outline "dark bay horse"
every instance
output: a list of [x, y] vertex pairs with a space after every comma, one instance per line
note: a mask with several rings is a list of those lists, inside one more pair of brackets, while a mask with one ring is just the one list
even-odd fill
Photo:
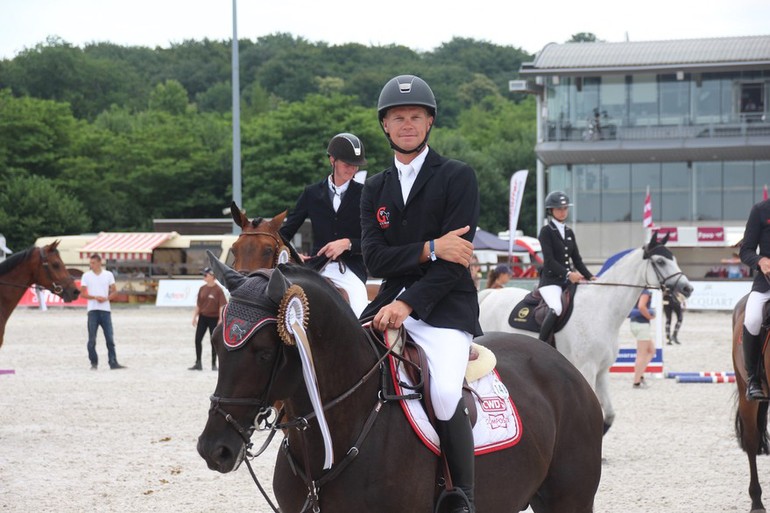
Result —
[[[292, 263], [246, 277], [213, 260], [214, 271], [231, 292], [231, 302], [258, 328], [235, 346], [226, 321], [227, 345], [221, 324], [214, 333], [220, 368], [207, 423], [198, 441], [198, 451], [211, 469], [224, 473], [236, 470], [245, 457], [255, 419], [277, 400], [284, 400], [286, 422], [269, 428], [274, 432], [284, 428], [287, 434], [275, 462], [273, 488], [282, 513], [306, 511], [349, 512], [433, 511], [439, 476], [439, 459], [420, 442], [406, 419], [397, 400], [386, 400], [388, 378], [382, 374], [385, 349], [373, 341], [337, 292], [319, 274]], [[483, 513], [508, 513], [525, 509], [528, 502], [537, 513], [591, 513], [601, 474], [602, 412], [595, 395], [581, 374], [557, 351], [524, 335], [493, 333], [475, 340], [493, 350], [497, 358], [497, 369], [522, 419], [521, 439], [513, 447], [479, 456], [476, 461], [476, 508]], [[325, 471], [323, 434], [310, 397], [299, 347], [286, 338], [288, 331], [302, 325], [312, 355], [313, 369], [333, 447], [334, 463]]]
[[[750, 401], [746, 398], [747, 376], [745, 369], [742, 344], [743, 325], [746, 303], [749, 295], [745, 295], [736, 305], [733, 311], [732, 322], [732, 357], [738, 391], [738, 405], [735, 421], [735, 430], [740, 446], [747, 454], [750, 470], [750, 478], [749, 493], [752, 503], [750, 513], [766, 513], [761, 497], [762, 490], [758, 477], [756, 457], [761, 454], [770, 454], [770, 448], [768, 441], [767, 423], [768, 419], [768, 401]], [[770, 352], [765, 348], [763, 352], [763, 360], [766, 378], [770, 383]], [[768, 332], [765, 327], [767, 320], [766, 318], [759, 336], [767, 343]]]
[[60, 296], [67, 302], [75, 300], [79, 295], [79, 291], [61, 259], [57, 247], [60, 241], [56, 241], [51, 244], [41, 247], [32, 247], [12, 255], [0, 264], [0, 347], [3, 343], [5, 326], [11, 314], [29, 287], [34, 284], [43, 287]]

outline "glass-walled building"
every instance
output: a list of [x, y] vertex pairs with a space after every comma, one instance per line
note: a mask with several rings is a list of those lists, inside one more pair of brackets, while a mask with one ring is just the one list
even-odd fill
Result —
[[751, 205], [762, 198], [764, 184], [770, 185], [770, 36], [649, 42], [550, 44], [520, 70], [520, 75], [536, 83], [539, 99], [537, 156], [544, 171], [545, 192], [560, 189], [568, 193], [574, 204], [570, 217], [581, 242], [581, 252], [588, 261], [600, 262], [615, 252], [643, 244], [644, 234], [640, 224], [647, 187], [651, 192], [654, 224], [661, 226], [702, 226], [743, 227]]

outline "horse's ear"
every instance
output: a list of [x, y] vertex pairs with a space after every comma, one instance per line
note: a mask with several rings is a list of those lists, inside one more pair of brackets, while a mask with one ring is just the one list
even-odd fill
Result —
[[658, 244], [657, 239], [658, 230], [653, 230], [651, 234], [651, 237], [647, 245], [649, 249], [650, 249]]
[[290, 283], [279, 269], [275, 267], [272, 271], [267, 288], [267, 294], [271, 301], [277, 305], [280, 305], [286, 291], [291, 284]]
[[659, 243], [660, 245], [664, 245], [668, 242], [670, 235], [671, 232], [667, 232], [663, 238]]
[[270, 227], [275, 231], [279, 231], [288, 213], [288, 210], [284, 210], [284, 211], [280, 213], [273, 217], [269, 223]]
[[46, 247], [47, 251], [53, 251], [57, 250], [57, 248], [61, 241], [59, 240], [55, 240], [55, 241]]
[[233, 201], [230, 207], [231, 215], [234, 221], [239, 227], [243, 228], [244, 225], [248, 223], [248, 219], [235, 202]]
[[241, 286], [247, 279], [247, 278], [220, 261], [209, 249], [206, 252], [208, 256], [210, 264], [216, 278], [225, 285], [229, 292], [231, 293]]

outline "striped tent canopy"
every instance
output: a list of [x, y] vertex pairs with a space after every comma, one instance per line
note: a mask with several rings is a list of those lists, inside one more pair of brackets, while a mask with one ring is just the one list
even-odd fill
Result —
[[177, 232], [122, 233], [118, 232], [101, 232], [96, 238], [80, 249], [80, 258], [86, 258], [95, 253], [99, 254], [104, 260], [151, 260], [153, 250], [164, 242], [177, 236]]

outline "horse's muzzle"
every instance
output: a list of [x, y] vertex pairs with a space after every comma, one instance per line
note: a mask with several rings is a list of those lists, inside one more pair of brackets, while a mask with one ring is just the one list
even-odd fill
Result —
[[244, 458], [246, 453], [246, 445], [242, 443], [238, 449], [232, 448], [226, 444], [221, 442], [216, 442], [208, 441], [203, 433], [198, 439], [197, 448], [198, 453], [206, 462], [209, 469], [223, 473], [228, 473], [237, 470]]

